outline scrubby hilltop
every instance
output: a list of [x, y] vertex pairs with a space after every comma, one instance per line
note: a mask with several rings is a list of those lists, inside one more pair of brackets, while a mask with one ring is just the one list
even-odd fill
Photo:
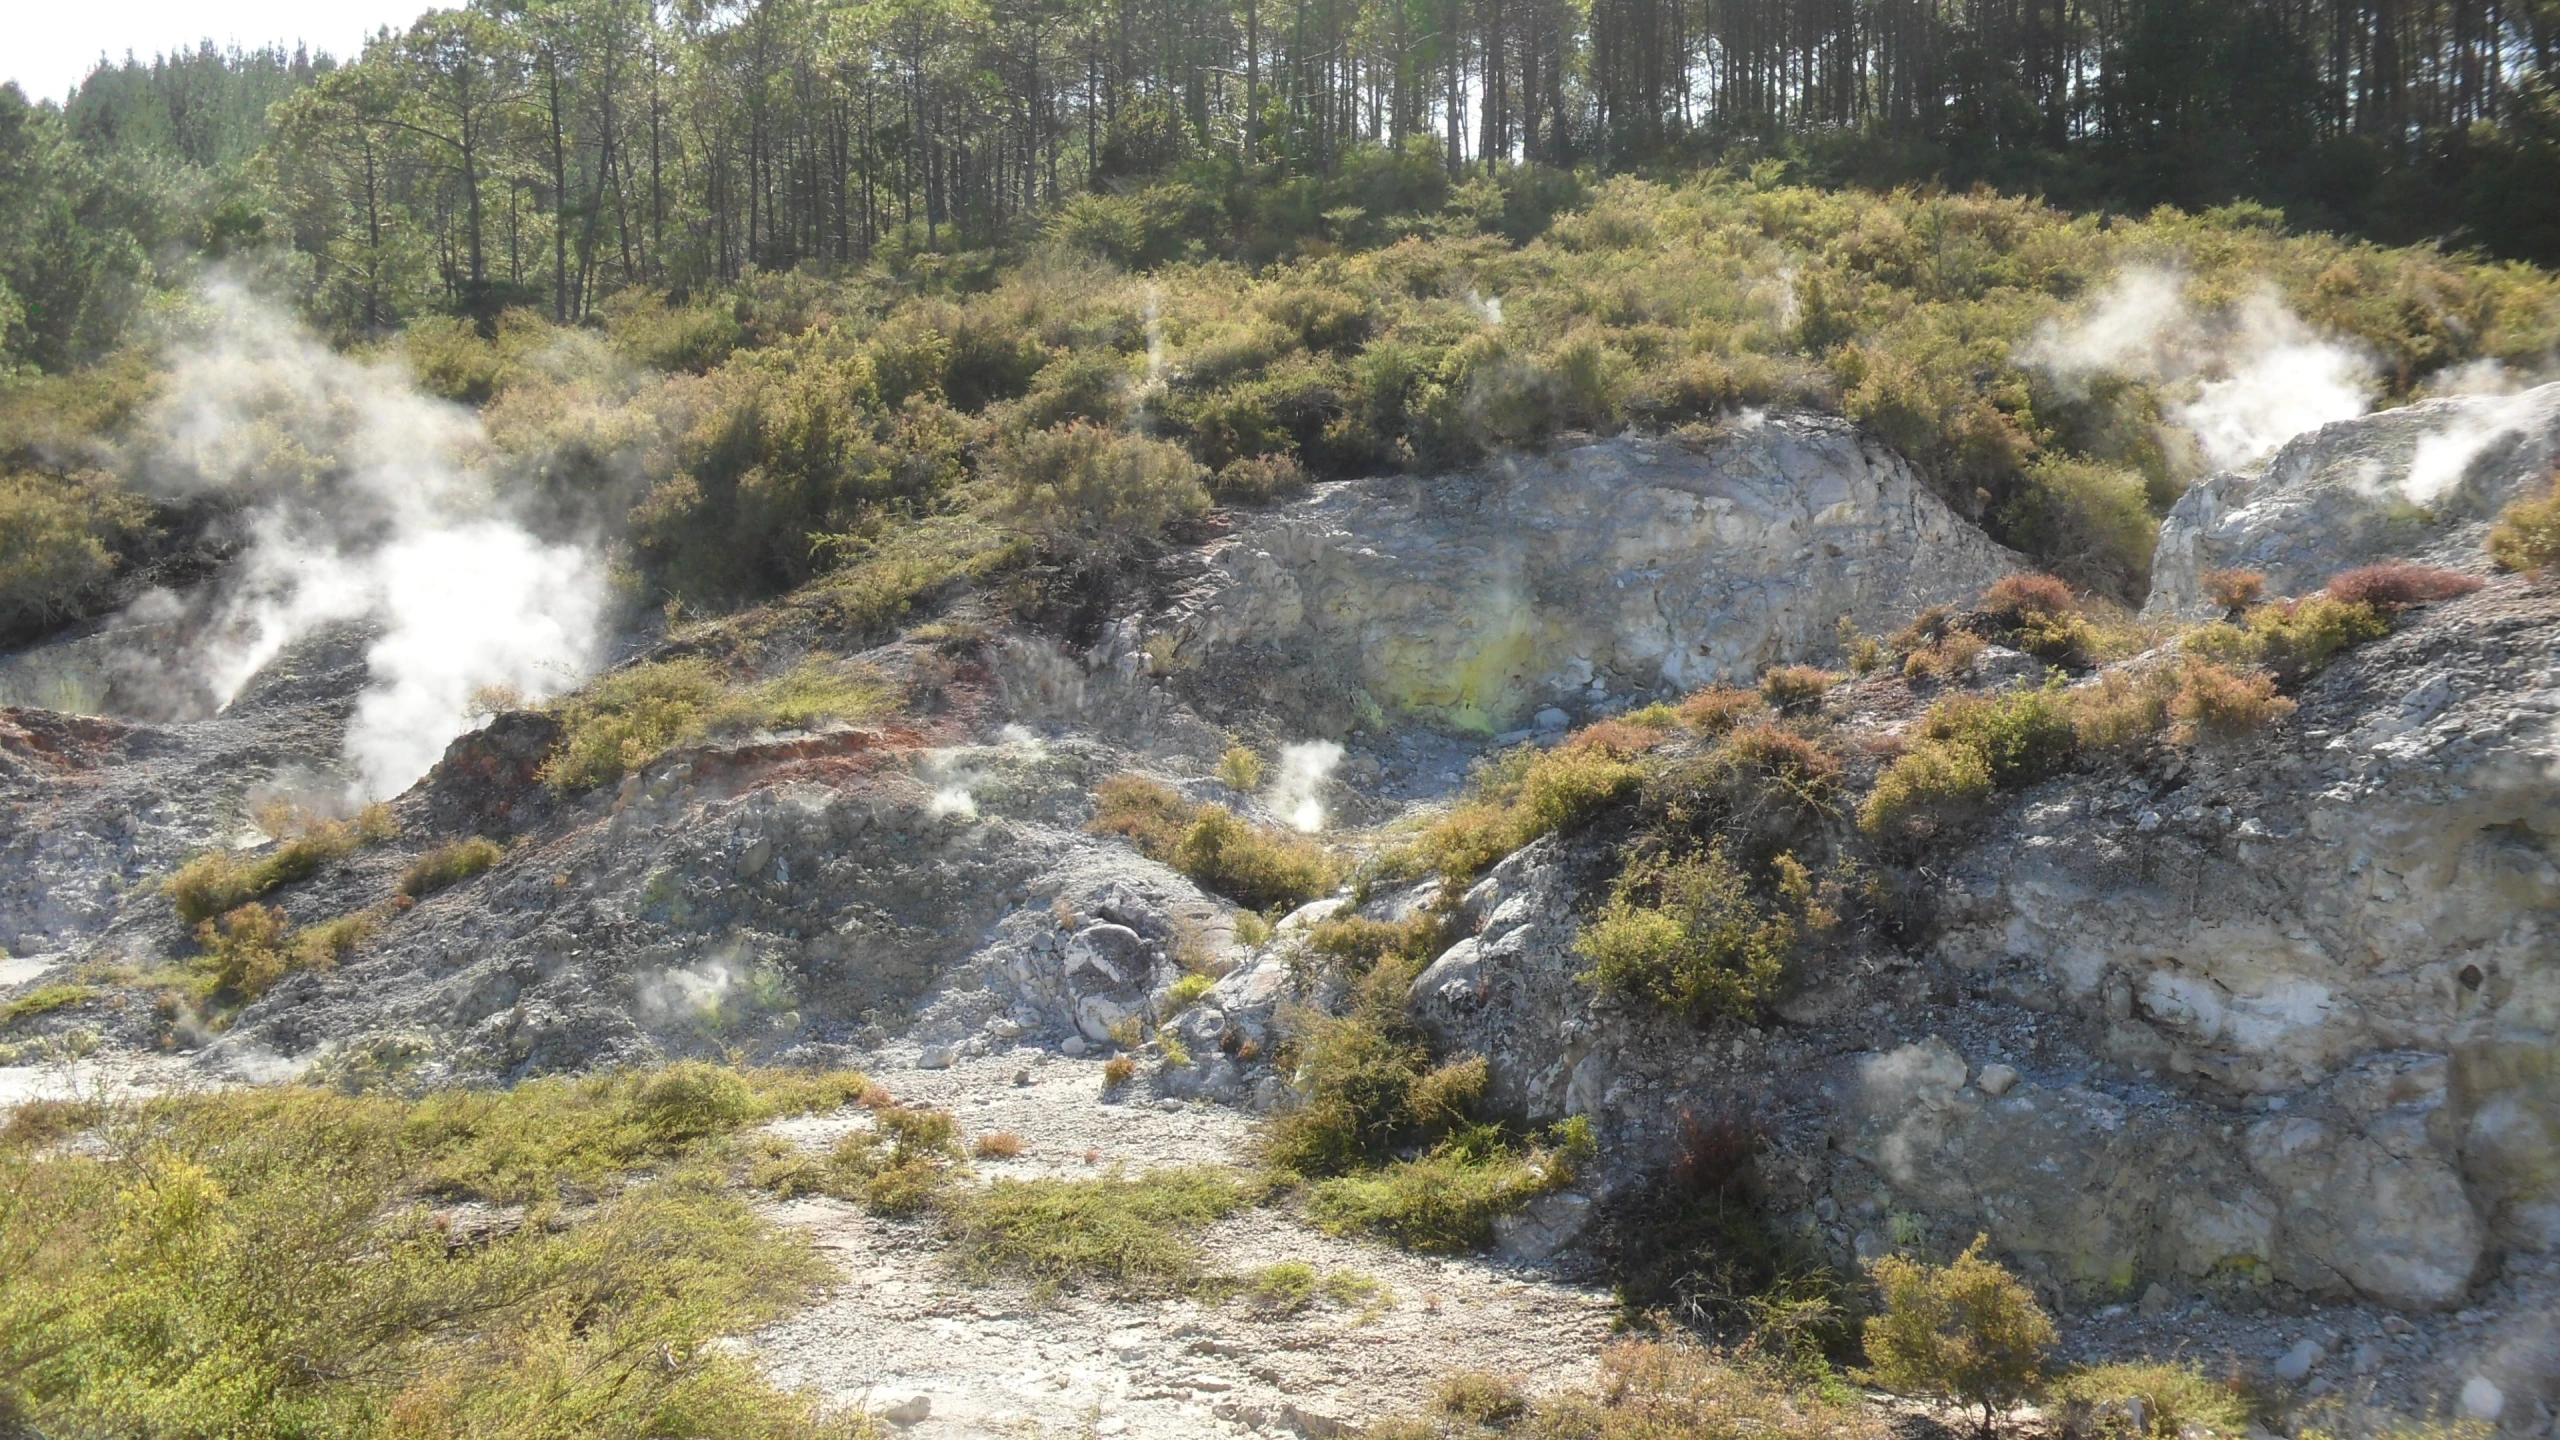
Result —
[[[1440, 1401], [1430, 1425], [1618, 1433], [1652, 1405], [1809, 1434], [1933, 1423], [1850, 1387], [1843, 1366], [1890, 1364], [1867, 1267], [1988, 1251], [2063, 1325], [2039, 1423], [2098, 1430], [2198, 1404], [2193, 1429], [2349, 1429], [2456, 1415], [2535, 1434], [2560, 1400], [2553, 915], [2560, 910], [2560, 607], [2551, 590], [2555, 287], [2540, 271], [2292, 234], [2253, 208], [2099, 223], [1991, 195], [1823, 192], [1758, 177], [1545, 179], [1520, 212], [1448, 203], [1259, 268], [1167, 254], [1135, 272], [1095, 253], [1090, 209], [1023, 254], [751, 277], [717, 295], [624, 294], [586, 328], [512, 311], [334, 350], [241, 288], [210, 289], [123, 364], [10, 384], [7, 596], [25, 646], [0, 658], [0, 1038], [21, 1094], [65, 1061], [112, 1085], [252, 1087], [176, 1101], [26, 1107], [5, 1140], [9, 1175], [66, 1176], [95, 1149], [168, 1191], [173, 1134], [205, 1185], [273, 1198], [233, 1107], [273, 1102], [366, 1158], [366, 1217], [433, 1205], [399, 1244], [532, 1266], [667, 1195], [764, 1246], [689, 1260], [725, 1300], [646, 1316], [673, 1409], [560, 1433], [720, 1433], [704, 1388], [787, 1428], [856, 1422], [770, 1401], [772, 1378], [930, 1435], [1023, 1425], [1332, 1432]], [[492, 1424], [439, 1365], [584, 1366], [589, 1331], [439, 1318], [321, 1380], [278, 1360], [263, 1380], [304, 1401]], [[69, 1201], [0, 1236], [71, 1275], [122, 1252]], [[36, 1361], [0, 1370], [0, 1402], [71, 1427], [102, 1382]], [[6, 1339], [131, 1367], [138, 1342], [52, 1310]], [[795, 1235], [850, 1258], [830, 1299], [781, 1258]], [[1611, 1317], [1689, 1340], [1598, 1357]], [[585, 1285], [644, 1287], [602, 1250]]]

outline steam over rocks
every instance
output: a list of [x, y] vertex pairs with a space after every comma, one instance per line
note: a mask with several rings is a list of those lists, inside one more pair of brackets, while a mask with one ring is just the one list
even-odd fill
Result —
[[1701, 448], [1629, 438], [1496, 462], [1481, 474], [1343, 482], [1244, 523], [1212, 559], [1210, 573], [1159, 620], [1175, 639], [1170, 668], [1231, 678], [1325, 734], [1394, 715], [1479, 731], [1508, 729], [1551, 701], [1582, 706], [1610, 695], [1752, 678], [1761, 668], [1827, 650], [1843, 615], [1870, 630], [1896, 625], [1926, 604], [1969, 601], [2017, 560], [1937, 501], [1906, 462], [1847, 423], [1804, 415], [1735, 425]]
[[2201, 578], [2214, 569], [2263, 571], [2270, 595], [2293, 595], [2315, 590], [2340, 571], [2387, 557], [2434, 554], [2457, 563], [2475, 559], [2483, 526], [2510, 500], [2547, 480], [2560, 449], [2560, 384], [2512, 395], [2448, 397], [2326, 425], [2288, 441], [2262, 468], [2226, 470], [2188, 489], [2162, 525], [2145, 615], [2194, 619], [2216, 615]]

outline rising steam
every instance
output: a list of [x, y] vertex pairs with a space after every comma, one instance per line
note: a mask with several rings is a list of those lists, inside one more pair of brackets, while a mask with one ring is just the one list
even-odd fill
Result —
[[2183, 299], [2184, 277], [2171, 269], [2128, 268], [2071, 322], [2047, 321], [2019, 351], [2022, 362], [2044, 369], [2068, 387], [2084, 393], [2088, 379], [2101, 373], [2152, 383], [2167, 398], [2166, 419], [2190, 435], [2203, 461], [2216, 470], [2261, 459], [2297, 434], [2366, 412], [2375, 371], [2369, 356], [2311, 329], [2271, 286], [2262, 286], [2219, 315], [2201, 316]]
[[474, 693], [497, 686], [533, 700], [570, 688], [596, 667], [608, 595], [604, 562], [590, 546], [540, 539], [509, 511], [491, 484], [492, 454], [475, 415], [418, 392], [399, 369], [338, 355], [288, 318], [237, 288], [217, 287], [206, 294], [209, 325], [177, 353], [140, 462], [146, 482], [162, 490], [223, 497], [240, 507], [243, 550], [205, 609], [206, 628], [185, 676], [219, 709], [291, 643], [332, 622], [361, 621], [373, 627], [368, 679], [343, 741], [353, 799], [393, 794], [424, 774], [452, 738], [471, 727]]
[[1289, 744], [1280, 749], [1278, 773], [1270, 790], [1270, 804], [1294, 829], [1311, 834], [1323, 830], [1327, 819], [1322, 790], [1346, 753], [1341, 745], [1330, 740]]

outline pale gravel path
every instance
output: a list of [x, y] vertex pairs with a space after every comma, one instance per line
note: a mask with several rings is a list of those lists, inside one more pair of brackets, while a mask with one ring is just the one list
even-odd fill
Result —
[[[1076, 1294], [1037, 1304], [1019, 1286], [970, 1284], [955, 1278], [929, 1225], [876, 1218], [839, 1201], [809, 1200], [775, 1206], [777, 1218], [805, 1229], [845, 1276], [831, 1297], [752, 1338], [775, 1381], [879, 1412], [923, 1395], [931, 1414], [901, 1432], [921, 1440], [997, 1435], [1178, 1437], [1280, 1431], [1325, 1434], [1417, 1408], [1440, 1378], [1459, 1369], [1504, 1373], [1542, 1391], [1588, 1380], [1614, 1313], [1607, 1294], [1558, 1282], [1541, 1272], [1471, 1257], [1436, 1259], [1322, 1235], [1275, 1207], [1244, 1211], [1208, 1231], [1203, 1245], [1215, 1269], [1238, 1274], [1289, 1260], [1364, 1276], [1384, 1287], [1375, 1300], [1345, 1306], [1322, 1301], [1292, 1316], [1262, 1315], [1241, 1299], [1221, 1303]], [[1152, 1100], [1105, 1101], [1098, 1064], [1025, 1049], [937, 1071], [872, 1069], [899, 1101], [952, 1109], [965, 1135], [1009, 1129], [1026, 1142], [1020, 1159], [972, 1162], [981, 1176], [1096, 1175], [1119, 1163], [1134, 1171], [1172, 1165], [1247, 1162], [1253, 1122], [1235, 1110]], [[793, 1122], [783, 1132], [818, 1145], [862, 1121], [843, 1115]]]

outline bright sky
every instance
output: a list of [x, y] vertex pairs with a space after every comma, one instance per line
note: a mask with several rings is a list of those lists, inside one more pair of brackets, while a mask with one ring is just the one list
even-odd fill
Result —
[[101, 53], [119, 62], [128, 51], [146, 61], [155, 54], [195, 45], [204, 38], [248, 48], [279, 41], [289, 49], [298, 42], [346, 59], [359, 51], [365, 37], [384, 24], [404, 25], [434, 5], [431, 0], [0, 0], [0, 80], [14, 80], [30, 98], [60, 100], [90, 72]]

